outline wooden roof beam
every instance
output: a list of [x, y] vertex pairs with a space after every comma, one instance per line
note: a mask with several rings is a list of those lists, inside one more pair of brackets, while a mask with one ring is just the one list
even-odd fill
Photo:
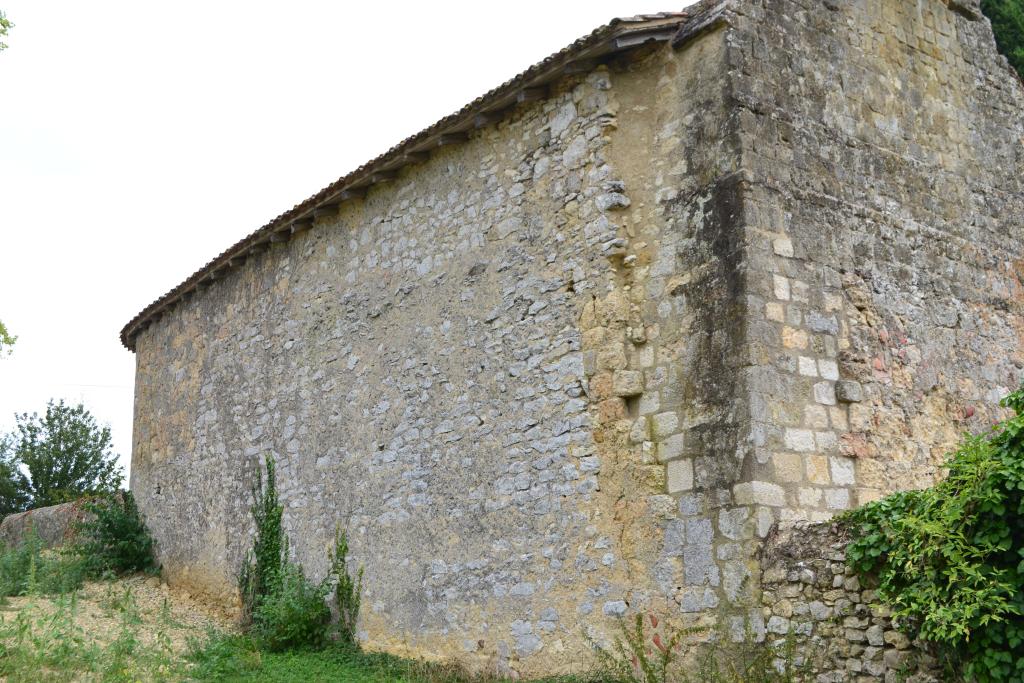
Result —
[[371, 185], [375, 185], [381, 183], [391, 182], [397, 177], [397, 173], [394, 171], [380, 171], [372, 174], [368, 177]]
[[457, 132], [451, 133], [444, 133], [438, 136], [436, 140], [436, 146], [441, 147], [466, 142], [468, 138], [467, 133]]
[[402, 155], [401, 159], [407, 165], [423, 163], [429, 160], [430, 156], [429, 152], [423, 151], [416, 151], [412, 152], [408, 152]]
[[[335, 203], [326, 203], [316, 207], [313, 212], [313, 218], [315, 219], [325, 217], [329, 217], [337, 215], [337, 213], [340, 207], [339, 203]], [[293, 227], [293, 233], [295, 232]]]
[[517, 93], [516, 98], [516, 103], [524, 103], [538, 101], [546, 97], [548, 90], [547, 86], [540, 86], [538, 87], [532, 87], [524, 88]]
[[562, 73], [566, 75], [574, 75], [588, 73], [598, 66], [599, 62], [597, 59], [579, 59], [568, 63], [562, 68]]
[[294, 235], [309, 229], [313, 226], [314, 219], [309, 217], [303, 217], [292, 222], [289, 227], [290, 235]]
[[500, 109], [479, 113], [474, 118], [474, 127], [478, 129], [497, 123], [504, 119], [507, 114], [508, 109]]

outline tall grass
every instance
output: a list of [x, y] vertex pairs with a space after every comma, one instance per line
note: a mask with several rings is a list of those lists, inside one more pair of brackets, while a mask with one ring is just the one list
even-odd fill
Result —
[[118, 628], [112, 639], [105, 643], [85, 631], [76, 621], [80, 608], [77, 595], [73, 593], [54, 598], [45, 606], [34, 600], [12, 616], [0, 614], [0, 677], [11, 683], [44, 683], [74, 680], [95, 680], [116, 683], [142, 681], [181, 681], [188, 677], [187, 664], [174, 655], [164, 626], [160, 626], [154, 639], [147, 645], [138, 635], [138, 614], [127, 603], [121, 613]]
[[0, 545], [0, 598], [33, 594], [62, 594], [79, 588], [87, 574], [86, 565], [81, 556], [68, 552], [46, 550], [41, 540], [34, 531], [30, 531], [21, 544], [10, 548]]

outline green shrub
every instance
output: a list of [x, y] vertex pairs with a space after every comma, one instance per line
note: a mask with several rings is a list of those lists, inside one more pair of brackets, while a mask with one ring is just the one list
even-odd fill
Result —
[[331, 615], [325, 600], [331, 589], [327, 581], [315, 584], [306, 578], [300, 566], [292, 563], [284, 563], [279, 574], [279, 582], [275, 590], [265, 596], [257, 603], [254, 614], [252, 634], [267, 650], [276, 651], [306, 647], [320, 647], [326, 642]]
[[981, 7], [984, 13], [990, 18], [993, 30], [999, 50], [1003, 53], [1019, 73], [1024, 77], [1024, 0], [982, 0]]
[[363, 567], [357, 569], [355, 581], [348, 573], [346, 564], [348, 552], [347, 534], [339, 528], [336, 532], [335, 547], [331, 557], [331, 574], [338, 577], [335, 593], [335, 603], [339, 613], [338, 630], [339, 640], [350, 644], [356, 642], [356, 630], [361, 601], [361, 593], [363, 574]]
[[190, 680], [204, 681], [213, 680], [243, 680], [245, 675], [256, 671], [260, 668], [261, 658], [257, 643], [249, 636], [220, 632], [210, 628], [204, 638], [189, 638], [186, 659], [191, 665]]
[[847, 550], [848, 564], [862, 574], [878, 579], [880, 599], [894, 608], [894, 614], [911, 633], [940, 646], [938, 650], [949, 655], [948, 664], [980, 683], [1024, 680], [1024, 388], [1005, 398], [1002, 404], [1017, 414], [985, 435], [969, 436], [947, 462], [948, 478], [926, 490], [898, 493], [845, 514], [842, 519], [854, 538]]
[[130, 491], [124, 491], [113, 495], [101, 497], [86, 503], [84, 508], [91, 515], [78, 524], [76, 542], [72, 550], [82, 558], [91, 575], [98, 576], [107, 573], [123, 574], [132, 572], [155, 571], [154, 543]]
[[76, 543], [61, 549], [48, 550], [34, 531], [30, 530], [19, 545], [9, 548], [0, 546], [0, 597], [33, 594], [58, 594], [70, 592], [80, 587], [86, 578], [99, 576], [110, 572], [119, 573], [154, 570], [153, 543], [129, 491], [113, 496], [100, 498], [85, 505], [85, 509], [91, 514], [91, 518], [79, 523]]

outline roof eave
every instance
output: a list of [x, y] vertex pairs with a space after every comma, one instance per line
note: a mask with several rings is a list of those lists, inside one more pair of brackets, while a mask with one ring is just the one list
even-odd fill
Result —
[[341, 203], [362, 196], [374, 185], [390, 180], [403, 167], [424, 161], [432, 150], [466, 140], [470, 131], [501, 121], [517, 104], [547, 97], [551, 84], [566, 76], [592, 69], [603, 59], [655, 42], [674, 41], [693, 13], [667, 13], [614, 20], [549, 57], [420, 132], [404, 140], [383, 154], [364, 164], [277, 217], [224, 251], [177, 286], [141, 311], [121, 330], [120, 337], [125, 348], [135, 352], [135, 336], [165, 314], [171, 307], [255, 254], [312, 226], [315, 217], [337, 210]]

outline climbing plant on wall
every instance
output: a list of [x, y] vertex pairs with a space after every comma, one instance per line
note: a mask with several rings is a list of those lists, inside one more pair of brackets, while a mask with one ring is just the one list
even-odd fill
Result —
[[949, 664], [979, 683], [1024, 681], [1024, 387], [1001, 402], [1016, 414], [984, 434], [967, 438], [947, 461], [948, 477], [930, 489], [898, 493], [845, 514], [843, 518], [854, 539], [847, 549], [847, 561], [858, 571], [879, 581], [879, 598], [894, 608], [894, 614], [924, 640], [940, 645], [939, 652], [952, 653]]

